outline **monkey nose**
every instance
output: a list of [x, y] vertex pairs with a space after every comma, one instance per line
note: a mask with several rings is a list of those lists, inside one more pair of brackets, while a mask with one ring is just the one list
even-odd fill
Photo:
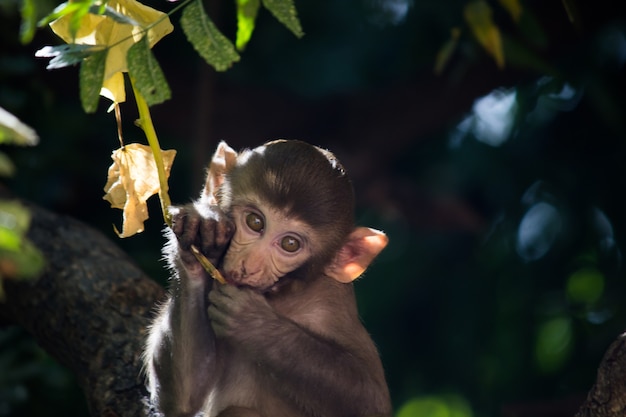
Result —
[[248, 275], [244, 265], [241, 265], [239, 269], [235, 269], [231, 271], [226, 271], [226, 275], [230, 280], [239, 281], [246, 278]]

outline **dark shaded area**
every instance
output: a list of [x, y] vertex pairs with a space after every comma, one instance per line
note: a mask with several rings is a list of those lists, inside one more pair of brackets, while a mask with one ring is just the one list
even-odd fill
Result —
[[[357, 286], [362, 316], [381, 351], [396, 409], [404, 416], [455, 410], [462, 416], [572, 416], [593, 382], [599, 361], [610, 343], [626, 327], [625, 286], [622, 258], [625, 229], [626, 151], [625, 100], [626, 20], [616, 1], [580, 2], [576, 22], [571, 24], [561, 2], [524, 1], [525, 18], [518, 28], [494, 1], [495, 18], [506, 34], [507, 67], [501, 71], [473, 40], [466, 26], [453, 59], [442, 76], [433, 76], [434, 59], [453, 26], [463, 25], [463, 1], [371, 1], [297, 2], [306, 36], [298, 41], [264, 11], [242, 61], [225, 74], [214, 74], [187, 45], [174, 17], [176, 32], [154, 47], [173, 91], [173, 99], [152, 109], [162, 146], [179, 150], [170, 183], [173, 202], [188, 202], [199, 190], [206, 162], [220, 138], [235, 147], [254, 146], [273, 137], [299, 138], [333, 149], [353, 178], [359, 205], [358, 223], [386, 230], [392, 243]], [[0, 15], [0, 104], [36, 129], [43, 140], [36, 149], [7, 149], [18, 166], [18, 176], [4, 184], [18, 194], [56, 211], [74, 216], [113, 236], [111, 224], [120, 224], [120, 213], [112, 211], [101, 198], [111, 150], [118, 146], [114, 119], [103, 100], [97, 115], [85, 115], [79, 107], [76, 69], [46, 72], [45, 62], [33, 59], [34, 50], [57, 41], [44, 31], [27, 47], [17, 45], [18, 20], [8, 7]], [[1, 330], [0, 347], [0, 415], [36, 415], [40, 403], [54, 404], [47, 413], [74, 414], [73, 402], [60, 396], [67, 377], [52, 378], [58, 370], [21, 336]], [[161, 224], [155, 200], [145, 234], [119, 242], [150, 276], [166, 280], [159, 253]], [[144, 141], [141, 131], [131, 124], [137, 113], [130, 102], [122, 107], [127, 142]], [[227, 1], [216, 10], [220, 27], [232, 36], [233, 9]], [[1, 379], [19, 366], [36, 361], [35, 369], [17, 377]], [[534, 54], [520, 53], [520, 44]], [[408, 3], [406, 16], [398, 12]]]
[[[29, 238], [46, 257], [48, 266], [36, 282], [9, 281], [5, 283], [7, 301], [0, 305], [0, 323], [19, 325], [34, 336], [43, 349], [71, 371], [83, 390], [86, 399], [75, 398], [73, 402], [65, 398], [61, 408], [79, 414], [85, 413], [81, 406], [86, 402], [91, 415], [105, 416], [146, 415], [147, 392], [141, 372], [143, 348], [149, 322], [155, 304], [165, 299], [164, 289], [146, 276], [130, 258], [101, 233], [72, 218], [52, 213], [38, 207], [29, 205], [32, 216]], [[33, 404], [21, 412], [27, 414], [49, 414], [42, 402]], [[7, 363], [8, 368], [16, 367], [14, 363]]]

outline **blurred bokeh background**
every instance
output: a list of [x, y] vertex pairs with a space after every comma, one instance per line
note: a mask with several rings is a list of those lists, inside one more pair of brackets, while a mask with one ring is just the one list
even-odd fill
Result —
[[[298, 40], [265, 10], [260, 14], [254, 34], [239, 63], [226, 73], [214, 73], [187, 43], [174, 15], [175, 30], [153, 49], [172, 88], [172, 99], [151, 110], [162, 147], [179, 151], [170, 180], [172, 201], [186, 204], [199, 192], [206, 164], [220, 139], [234, 147], [255, 146], [271, 138], [299, 138], [335, 151], [352, 176], [358, 199], [358, 223], [387, 231], [391, 243], [356, 286], [362, 318], [381, 351], [397, 416], [469, 417], [474, 416], [571, 416], [593, 383], [597, 366], [610, 342], [626, 328], [626, 289], [622, 257], [626, 235], [626, 18], [619, 1], [520, 1], [523, 15], [516, 23], [497, 0], [488, 2], [503, 36], [505, 65], [501, 69], [474, 38], [463, 16], [469, 0], [351, 0], [319, 2], [298, 0], [296, 4], [306, 36]], [[33, 149], [4, 148], [18, 167], [17, 175], [2, 186], [47, 208], [73, 216], [103, 231], [131, 254], [153, 278], [165, 284], [167, 276], [160, 259], [161, 229], [158, 201], [151, 201], [151, 217], [143, 234], [121, 241], [115, 236], [112, 225], [120, 225], [121, 213], [110, 209], [102, 197], [111, 151], [118, 147], [115, 119], [104, 99], [97, 113], [88, 116], [80, 108], [77, 67], [46, 72], [46, 61], [33, 56], [42, 46], [61, 43], [48, 29], [40, 30], [30, 45], [19, 44], [19, 2], [1, 0], [0, 5], [0, 105], [37, 130], [42, 142]], [[0, 416], [88, 415], [74, 380], [18, 329], [2, 328], [0, 332]], [[232, 38], [235, 29], [234, 4], [229, 1], [209, 1], [206, 6], [219, 27]], [[126, 142], [146, 142], [141, 131], [133, 125], [136, 110], [132, 101], [121, 106]], [[435, 74], [436, 57], [458, 28], [459, 40], [444, 69]], [[165, 12], [173, 7], [162, 0], [145, 2]]]

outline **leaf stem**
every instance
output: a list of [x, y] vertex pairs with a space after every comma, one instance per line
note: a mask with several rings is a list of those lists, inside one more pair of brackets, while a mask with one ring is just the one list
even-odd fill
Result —
[[194, 255], [206, 271], [210, 274], [212, 278], [216, 280], [221, 284], [226, 284], [227, 282], [216, 267], [199, 251], [195, 245], [191, 245], [191, 250]]
[[168, 192], [169, 188], [160, 146], [152, 120], [149, 107], [140, 92], [136, 89], [134, 81], [131, 76], [131, 84], [136, 100], [139, 116], [137, 123], [142, 130], [143, 130], [153, 154], [157, 169], [160, 187], [159, 196], [164, 221], [170, 228], [172, 225], [171, 216], [168, 209], [171, 205], [171, 201]]

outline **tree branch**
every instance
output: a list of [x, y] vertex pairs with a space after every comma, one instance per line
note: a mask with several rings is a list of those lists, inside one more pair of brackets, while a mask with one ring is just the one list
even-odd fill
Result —
[[588, 394], [587, 398], [576, 415], [576, 417], [623, 417], [626, 413], [626, 333], [622, 333], [610, 346], [604, 356], [598, 368], [597, 379], [594, 385]]
[[141, 357], [147, 325], [156, 303], [164, 298], [164, 290], [141, 271], [126, 254], [100, 233], [76, 220], [29, 205], [32, 215], [32, 222], [28, 237], [43, 253], [48, 263], [42, 276], [34, 282], [5, 282], [6, 302], [0, 305], [0, 320], [20, 325], [30, 332], [45, 350], [74, 373], [85, 393], [91, 416], [142, 416], [147, 414], [146, 403], [147, 394], [141, 369]]

